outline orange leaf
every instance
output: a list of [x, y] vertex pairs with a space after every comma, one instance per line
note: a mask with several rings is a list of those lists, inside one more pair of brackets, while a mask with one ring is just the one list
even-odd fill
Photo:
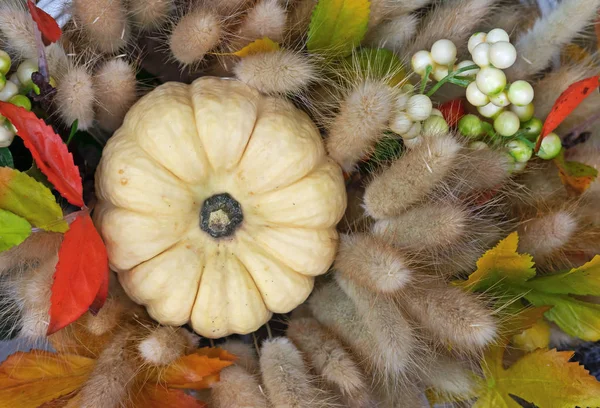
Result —
[[59, 260], [57, 264], [52, 287], [50, 314], [50, 322], [47, 334], [51, 334], [61, 329], [75, 321], [89, 309], [93, 306], [95, 312], [101, 307], [106, 297], [106, 281], [109, 271], [107, 253], [106, 248], [88, 213], [84, 213], [76, 218], [65, 235], [59, 251]]
[[571, 85], [558, 97], [544, 123], [541, 134], [537, 141], [535, 152], [538, 152], [543, 138], [556, 129], [569, 114], [588, 96], [599, 86], [599, 76], [598, 75], [575, 82]]
[[39, 8], [30, 0], [28, 0], [27, 3], [30, 13], [33, 19], [36, 23], [42, 35], [44, 41], [44, 45], [48, 46], [49, 44], [57, 41], [61, 38], [62, 33], [61, 29], [55, 20], [48, 14], [43, 10]]
[[159, 373], [154, 373], [155, 380], [164, 383], [169, 387], [173, 388], [192, 389], [203, 389], [207, 388], [213, 383], [219, 381], [219, 374], [221, 370], [233, 364], [235, 357], [224, 350], [216, 348], [201, 348], [195, 353], [181, 357]]
[[88, 378], [94, 367], [95, 360], [75, 355], [58, 354], [40, 350], [34, 350], [30, 352], [18, 352], [8, 357], [0, 366], [0, 402], [4, 407], [27, 408], [36, 408], [43, 404], [72, 393], [80, 388]]
[[570, 161], [566, 161], [564, 157], [564, 151], [561, 151], [557, 157], [553, 160], [559, 170], [559, 175], [562, 182], [565, 186], [568, 192], [579, 195], [585, 192], [596, 178], [599, 172], [593, 167], [578, 162]]
[[186, 408], [207, 408], [208, 406], [202, 402], [180, 390], [170, 390], [155, 384], [147, 385], [141, 389], [139, 394], [132, 396], [133, 401], [128, 404], [128, 408], [165, 408], [169, 407]]
[[31, 153], [38, 167], [60, 194], [72, 204], [78, 207], [83, 207], [83, 190], [81, 177], [78, 169], [74, 162], [73, 157], [60, 137], [44, 121], [25, 109], [7, 102], [0, 102], [0, 114], [6, 117], [17, 130], [17, 135], [23, 139], [25, 146]]

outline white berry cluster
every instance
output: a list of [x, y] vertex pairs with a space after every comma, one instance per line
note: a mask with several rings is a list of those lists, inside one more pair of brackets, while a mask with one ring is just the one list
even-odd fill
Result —
[[[432, 46], [430, 51], [424, 50], [419, 51], [414, 54], [411, 60], [411, 64], [413, 71], [422, 77], [425, 76], [428, 66], [431, 66], [431, 75], [436, 81], [440, 81], [450, 73], [450, 67], [454, 71], [474, 65], [474, 61], [466, 60], [456, 64], [457, 50], [456, 45], [450, 40], [446, 39], [442, 39], [435, 42]], [[462, 72], [460, 76], [473, 76], [479, 71], [475, 69]]]

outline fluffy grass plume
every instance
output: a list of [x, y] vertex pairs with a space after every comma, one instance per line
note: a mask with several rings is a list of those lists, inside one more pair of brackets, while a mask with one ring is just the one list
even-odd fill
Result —
[[386, 244], [387, 240], [380, 240], [368, 234], [360, 233], [342, 234], [340, 238], [340, 246], [335, 260], [334, 267], [338, 272], [357, 284], [377, 293], [391, 293], [405, 286], [411, 279], [412, 272], [400, 251]]
[[317, 3], [317, 0], [298, 0], [291, 3], [288, 13], [286, 31], [285, 37], [291, 41], [296, 42], [306, 36], [310, 23], [313, 11]]
[[25, 2], [14, 0], [3, 0], [0, 6], [0, 44], [1, 48], [19, 58], [27, 59], [38, 58], [37, 51], [36, 42], [34, 34], [34, 23], [25, 5]]
[[372, 80], [366, 80], [357, 84], [343, 99], [338, 113], [330, 125], [326, 141], [326, 145], [329, 155], [341, 165], [344, 170], [351, 171], [359, 161], [372, 151], [376, 142], [382, 138], [387, 127], [392, 111], [395, 94], [394, 89], [382, 81]]
[[243, 58], [234, 66], [233, 70], [237, 78], [246, 83], [267, 94], [291, 94], [300, 92], [317, 79], [315, 66], [308, 57], [300, 53], [287, 50], [278, 50], [278, 51], [254, 54]]
[[382, 219], [396, 216], [407, 210], [411, 206], [426, 196], [446, 175], [451, 168], [460, 149], [460, 145], [451, 134], [443, 134], [432, 137], [424, 137], [423, 143], [415, 148], [408, 151], [377, 176], [373, 180], [367, 187], [364, 200], [367, 213], [375, 219]]
[[276, 0], [259, 0], [247, 13], [235, 35], [234, 43], [242, 46], [255, 40], [260, 38], [267, 37], [274, 41], [278, 42], [282, 41], [285, 33], [287, 13], [283, 2]]
[[200, 7], [192, 10], [181, 18], [173, 28], [168, 41], [171, 53], [174, 59], [183, 66], [191, 65], [200, 61], [205, 57], [206, 53], [218, 46], [222, 36], [222, 22], [220, 16], [210, 9]]
[[219, 381], [213, 384], [211, 391], [211, 405], [215, 408], [268, 408], [269, 405], [262, 391], [256, 376], [249, 373], [240, 366], [235, 365], [226, 368], [221, 371], [219, 377]]
[[336, 337], [332, 335], [314, 318], [291, 319], [287, 329], [287, 335], [308, 360], [313, 370], [317, 373], [328, 383], [338, 390], [346, 399], [354, 401], [368, 401], [367, 386], [360, 369], [352, 357]]
[[119, 323], [121, 315], [124, 313], [124, 309], [123, 304], [113, 297], [109, 297], [101, 309], [95, 316], [89, 313], [83, 316], [82, 322], [87, 331], [96, 336], [100, 336], [115, 329]]
[[552, 58], [567, 44], [582, 32], [596, 17], [597, 11], [600, 7], [600, 0], [564, 0], [551, 12], [546, 16], [542, 17], [534, 24], [533, 28], [514, 41], [518, 57], [514, 65], [505, 71], [509, 80], [526, 79], [545, 69], [550, 63]]
[[261, 349], [260, 362], [263, 383], [270, 401], [273, 408], [323, 408], [330, 405], [323, 391], [315, 385], [315, 381], [305, 364], [301, 353], [287, 337], [277, 337], [264, 342]]
[[95, 97], [93, 79], [88, 69], [84, 66], [71, 65], [66, 72], [58, 82], [57, 87], [57, 91], [54, 99], [60, 116], [66, 126], [70, 126], [76, 120], [78, 120], [78, 128], [84, 130], [88, 129], [93, 125], [95, 117], [94, 106], [95, 108]]
[[236, 356], [237, 359], [235, 364], [241, 367], [251, 374], [255, 374], [259, 372], [258, 359], [256, 351], [254, 347], [241, 341], [228, 339], [225, 343], [218, 346]]
[[388, 49], [396, 53], [401, 55], [403, 50], [413, 37], [416, 31], [418, 23], [418, 19], [415, 15], [409, 14], [394, 17], [388, 21], [385, 21], [372, 28], [365, 37], [364, 44], [374, 47], [379, 47]]
[[93, 78], [94, 92], [97, 107], [96, 112], [96, 118], [100, 127], [110, 132], [114, 132], [121, 125], [126, 113], [137, 99], [135, 69], [125, 59], [113, 59], [102, 64], [94, 74]]
[[74, 22], [77, 28], [82, 30], [91, 45], [103, 53], [111, 54], [117, 52], [125, 46], [129, 37], [130, 31], [127, 19], [127, 12], [121, 0], [72, 0], [71, 4]]
[[128, 0], [127, 5], [130, 17], [133, 23], [142, 30], [152, 30], [160, 27], [167, 23], [170, 15], [174, 11], [175, 3], [169, 0]]
[[137, 347], [139, 355], [145, 363], [157, 366], [167, 366], [190, 350], [191, 346], [190, 341], [190, 337], [186, 330], [180, 328], [166, 327], [159, 326], [153, 329], [139, 341]]
[[422, 7], [426, 6], [434, 0], [370, 0], [370, 13], [369, 28], [375, 27], [386, 20], [399, 16], [408, 14]]

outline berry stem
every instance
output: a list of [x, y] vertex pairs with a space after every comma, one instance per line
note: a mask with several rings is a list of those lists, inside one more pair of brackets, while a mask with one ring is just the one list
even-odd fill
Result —
[[477, 69], [480, 67], [476, 65], [470, 65], [459, 69], [450, 73], [436, 84], [434, 87], [432, 87], [426, 95], [430, 97], [442, 86], [447, 82], [455, 83], [455, 84], [466, 87], [469, 84], [464, 85], [464, 80], [460, 79], [454, 81], [456, 76], [457, 77], [462, 73], [471, 70]]
[[429, 64], [426, 68], [425, 75], [422, 77], [420, 89], [420, 94], [423, 94], [425, 90], [426, 85], [429, 79], [429, 77], [433, 69], [434, 68], [430, 65]]

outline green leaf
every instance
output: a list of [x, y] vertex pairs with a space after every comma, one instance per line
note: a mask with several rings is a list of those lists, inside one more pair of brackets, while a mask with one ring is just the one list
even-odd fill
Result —
[[45, 186], [23, 172], [5, 167], [0, 167], [0, 208], [11, 212], [25, 219], [35, 227], [41, 228], [49, 231], [64, 232], [68, 229], [68, 225], [64, 219], [62, 211], [51, 191]]
[[66, 143], [68, 146], [76, 134], [78, 129], [78, 119], [76, 119], [72, 124], [69, 136]]
[[22, 243], [31, 233], [31, 226], [28, 221], [8, 211], [0, 209], [0, 252], [7, 250]]
[[576, 268], [564, 273], [540, 277], [533, 279], [528, 282], [528, 286], [545, 293], [560, 294], [587, 295], [596, 295], [600, 294], [600, 255], [597, 255], [589, 262], [580, 267]]
[[387, 82], [391, 86], [396, 86], [405, 80], [406, 74], [403, 64], [395, 54], [387, 49], [361, 48], [345, 59], [345, 62], [350, 66], [345, 67], [347, 72], [343, 72], [346, 77], [359, 75], [364, 78], [375, 79], [381, 79]]
[[13, 159], [12, 154], [9, 149], [6, 147], [4, 148], [0, 148], [0, 167], [7, 167], [14, 168], [14, 163]]
[[549, 320], [554, 322], [566, 333], [586, 341], [596, 341], [600, 340], [600, 305], [595, 304], [582, 301], [567, 295], [546, 294], [538, 291], [530, 291], [525, 294], [525, 298], [535, 306], [539, 306], [552, 305], [553, 307], [543, 315]]
[[370, 12], [370, 1], [366, 0], [319, 0], [313, 12], [308, 34], [307, 48], [310, 52], [323, 53], [336, 56], [347, 56], [360, 44], [367, 30]]

